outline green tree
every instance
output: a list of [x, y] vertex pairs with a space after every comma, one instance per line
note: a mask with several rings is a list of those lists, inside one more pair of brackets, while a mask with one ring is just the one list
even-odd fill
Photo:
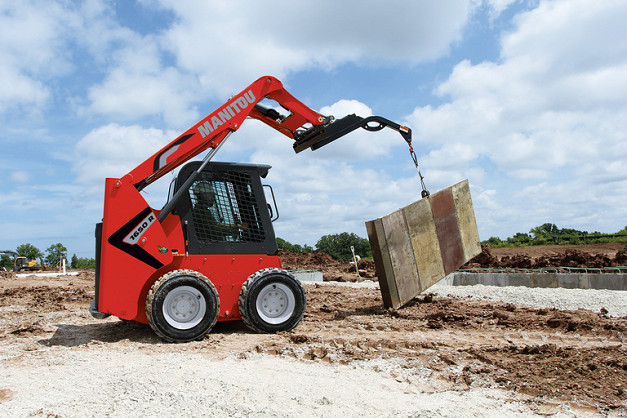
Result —
[[73, 254], [72, 258], [71, 259], [71, 268], [79, 268], [77, 267], [78, 263], [78, 258], [76, 254]]
[[507, 242], [515, 246], [526, 245], [527, 245], [531, 242], [531, 238], [528, 234], [524, 233], [517, 233], [512, 236], [512, 237], [507, 239]]
[[6, 255], [2, 255], [0, 258], [0, 270], [2, 266], [3, 267], [4, 267], [8, 270], [10, 270], [13, 266], [13, 261], [10, 256]]
[[354, 233], [342, 232], [344, 233], [330, 235], [326, 235], [320, 238], [316, 244], [316, 249], [323, 252], [327, 253], [337, 260], [348, 261], [352, 259], [351, 245], [355, 248], [355, 252], [362, 257], [371, 257], [372, 255], [370, 246], [368, 240], [359, 236]]
[[63, 259], [67, 259], [67, 248], [60, 243], [57, 243], [52, 245], [46, 250], [47, 254], [46, 259], [45, 257], [46, 264], [51, 265], [56, 265]]
[[496, 247], [502, 244], [503, 242], [500, 238], [496, 237], [490, 237], [489, 239], [481, 243], [484, 244], [488, 244], [493, 247]]
[[39, 259], [43, 257], [43, 253], [37, 248], [33, 245], [29, 243], [19, 245], [16, 249], [18, 256], [23, 256], [30, 260]]
[[91, 269], [95, 268], [95, 259], [93, 258], [79, 258], [77, 257], [75, 266], [73, 263], [72, 268], [83, 269]]
[[500, 238], [492, 237], [486, 241], [482, 241], [482, 244], [490, 244], [493, 248], [529, 245], [558, 244], [558, 243], [579, 244], [605, 243], [612, 242], [627, 242], [627, 226], [621, 230], [615, 233], [607, 234], [601, 233], [597, 231], [591, 232], [568, 228], [558, 228], [555, 224], [549, 223], [530, 229], [530, 234], [517, 233], [512, 237], [500, 242]]
[[313, 248], [311, 246], [307, 245], [302, 246], [298, 244], [293, 244], [281, 238], [277, 237], [276, 239], [277, 243], [279, 249], [283, 249], [294, 253], [309, 252], [313, 251]]
[[560, 229], [554, 224], [550, 223], [546, 223], [542, 225], [531, 229], [530, 232], [533, 236], [536, 239], [540, 238], [549, 239], [555, 236], [559, 235]]

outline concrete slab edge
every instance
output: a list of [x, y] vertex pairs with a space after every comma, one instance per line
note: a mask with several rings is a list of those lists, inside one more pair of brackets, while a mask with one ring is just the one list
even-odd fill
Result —
[[605, 273], [601, 274], [597, 273], [485, 273], [453, 272], [438, 283], [438, 285], [449, 285], [456, 286], [475, 285], [480, 284], [488, 286], [517, 286], [547, 288], [592, 289], [601, 290], [599, 289], [627, 291], [627, 274], [621, 273]]

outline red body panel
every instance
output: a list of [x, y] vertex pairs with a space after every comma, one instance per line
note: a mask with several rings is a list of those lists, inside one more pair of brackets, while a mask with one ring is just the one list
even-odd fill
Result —
[[158, 212], [151, 209], [135, 187], [118, 179], [106, 179], [105, 198], [98, 292], [98, 311], [121, 318], [146, 323], [145, 301], [149, 289], [158, 278], [170, 271], [180, 269], [188, 269], [200, 272], [208, 278], [217, 289], [220, 301], [219, 321], [241, 319], [238, 307], [238, 300], [241, 287], [248, 277], [261, 269], [273, 267], [282, 268], [279, 256], [257, 255], [185, 255], [185, 246], [179, 216], [170, 214], [161, 225], [156, 219]]
[[[185, 243], [183, 234], [181, 226], [181, 221], [179, 216], [170, 213], [165, 219], [162, 224], [163, 229], [168, 239], [170, 247], [168, 248], [175, 254], [185, 254]], [[160, 211], [154, 211], [159, 215]]]
[[[188, 269], [200, 272], [212, 282], [218, 291], [220, 303], [220, 311], [218, 317], [218, 321], [241, 319], [238, 307], [238, 300], [242, 285], [247, 280], [249, 276], [262, 269], [274, 267], [281, 268], [281, 262], [279, 256], [257, 255], [227, 255], [203, 255], [175, 256], [173, 264], [168, 270], [181, 269]], [[145, 303], [145, 296], [154, 279], [147, 287], [146, 293], [142, 295], [140, 303]], [[136, 319], [140, 322], [146, 322], [145, 317]]]
[[169, 246], [169, 242], [161, 225], [157, 220], [157, 215], [133, 186], [118, 179], [108, 178], [105, 184], [105, 199], [101, 248], [98, 296], [98, 307], [100, 312], [112, 314], [124, 319], [134, 319], [138, 314], [137, 296], [141, 291], [147, 279], [157, 270], [172, 263], [173, 257]]

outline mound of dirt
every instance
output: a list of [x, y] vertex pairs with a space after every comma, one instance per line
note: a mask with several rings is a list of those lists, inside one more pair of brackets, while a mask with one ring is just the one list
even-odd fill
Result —
[[338, 265], [339, 263], [332, 258], [329, 254], [320, 251], [296, 253], [281, 249], [278, 254], [280, 257], [284, 268], [289, 269], [309, 269], [327, 265]]
[[367, 279], [375, 281], [377, 280], [374, 263], [372, 260], [362, 260], [358, 261], [359, 276], [358, 277], [353, 263], [334, 260], [329, 254], [318, 251], [301, 253], [295, 253], [285, 250], [279, 250], [279, 255], [284, 268], [290, 270], [315, 270], [323, 273], [324, 281], [355, 282], [360, 280]]
[[11, 278], [15, 277], [15, 273], [11, 271], [8, 271], [0, 270], [0, 278]]
[[[519, 269], [556, 268], [560, 267], [577, 268], [597, 268], [627, 266], [627, 245], [620, 243], [581, 245], [558, 245], [500, 248], [493, 249], [488, 246], [482, 246], [482, 252], [462, 267], [468, 269], [489, 269], [496, 268]], [[328, 254], [319, 251], [304, 253], [294, 253], [284, 250], [278, 250], [284, 268], [291, 270], [316, 270], [322, 272], [325, 281], [353, 282], [365, 279], [377, 281], [375, 266], [373, 260], [362, 260], [358, 261], [359, 278], [352, 263], [336, 261]]]
[[[586, 251], [586, 246], [581, 246], [581, 249], [576, 249], [570, 246], [559, 251], [559, 246], [544, 246], [536, 249], [536, 254], [529, 254], [521, 253], [508, 255], [496, 256], [491, 253], [502, 249], [493, 250], [488, 246], [482, 246], [482, 252], [467, 263], [461, 268], [487, 268], [530, 269], [551, 267], [556, 268], [562, 267], [575, 268], [597, 268], [627, 266], [627, 245], [621, 244], [625, 247], [615, 252], [613, 256], [611, 251], [604, 252], [594, 252]], [[612, 244], [609, 248], [616, 248]], [[540, 252], [544, 248], [544, 253]]]

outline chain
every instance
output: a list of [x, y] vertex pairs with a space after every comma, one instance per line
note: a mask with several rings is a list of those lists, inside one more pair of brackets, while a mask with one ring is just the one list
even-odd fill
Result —
[[410, 140], [408, 142], [409, 147], [410, 155], [416, 167], [419, 176], [422, 189], [421, 194], [422, 198], [424, 198], [430, 196], [430, 192], [428, 191], [424, 182], [424, 178], [420, 171], [420, 170], [417, 158]]

